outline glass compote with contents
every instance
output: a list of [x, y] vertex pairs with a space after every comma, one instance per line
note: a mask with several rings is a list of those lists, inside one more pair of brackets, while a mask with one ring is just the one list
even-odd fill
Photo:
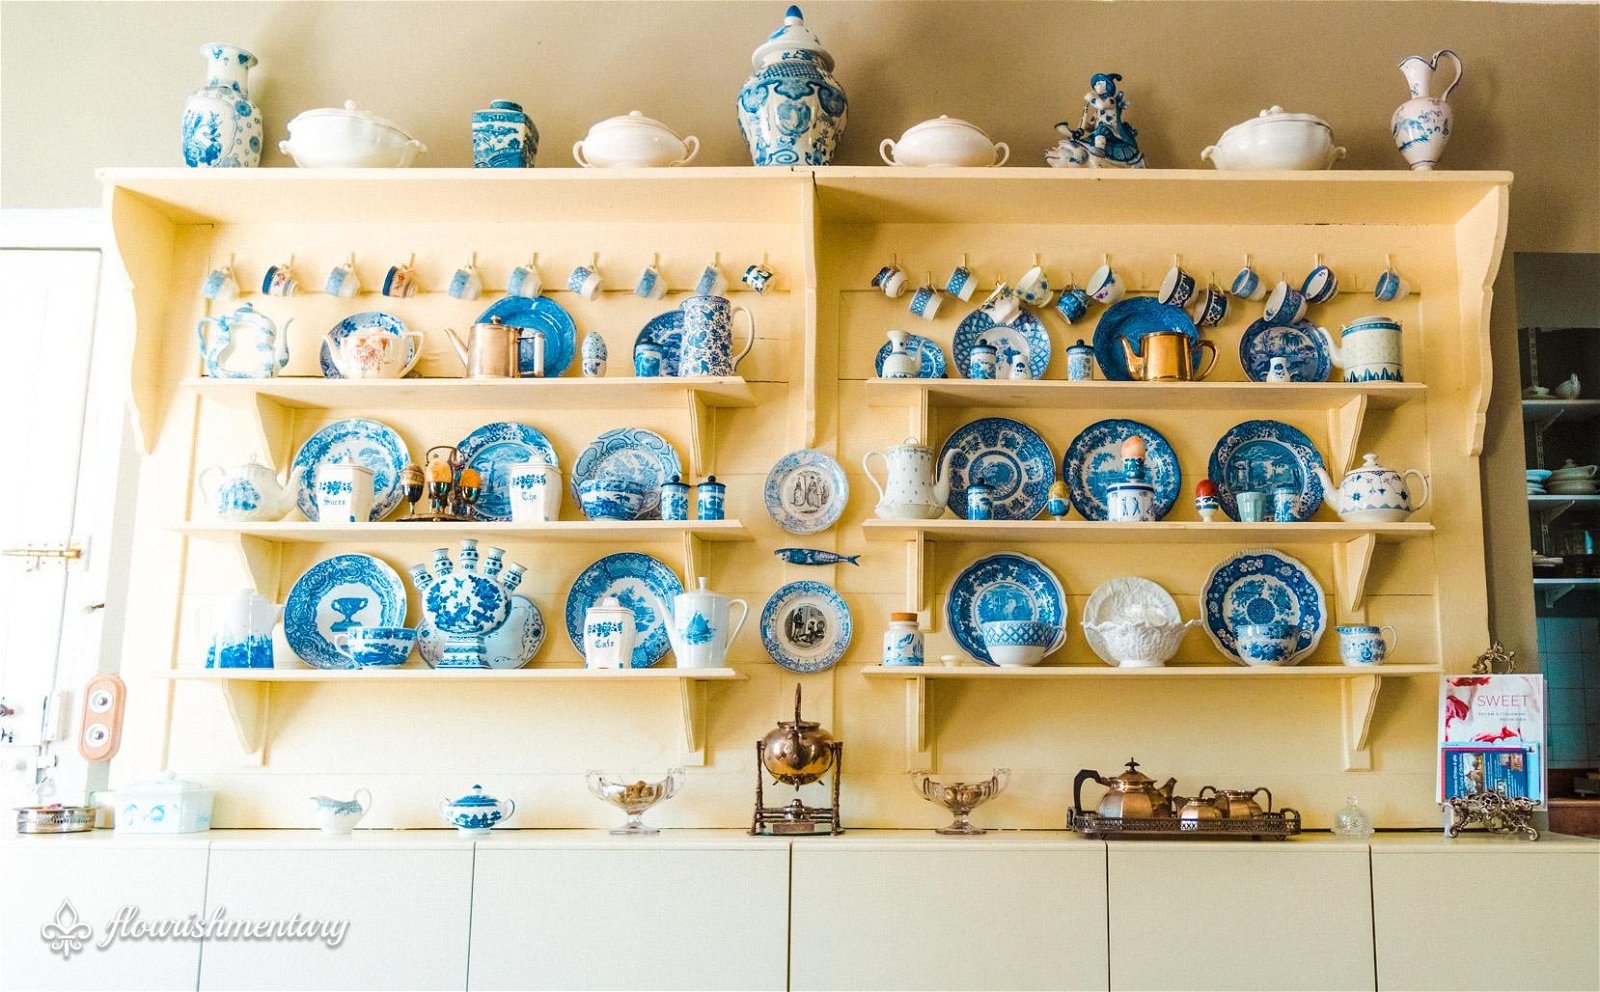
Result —
[[651, 782], [627, 776], [608, 775], [597, 771], [589, 771], [586, 776], [588, 787], [595, 796], [623, 810], [630, 817], [623, 826], [609, 831], [615, 835], [645, 835], [659, 833], [659, 829], [644, 825], [642, 818], [644, 813], [655, 805], [672, 797], [682, 785], [684, 773], [680, 767], [668, 771], [664, 778]]

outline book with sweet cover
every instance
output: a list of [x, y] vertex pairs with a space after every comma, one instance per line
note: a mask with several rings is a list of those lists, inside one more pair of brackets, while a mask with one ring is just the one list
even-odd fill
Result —
[[1542, 753], [1545, 742], [1545, 685], [1541, 675], [1503, 674], [1447, 676], [1441, 680], [1439, 727], [1439, 759], [1435, 800], [1442, 801], [1480, 791], [1498, 791], [1508, 796], [1531, 798], [1543, 805], [1546, 797], [1546, 771]]

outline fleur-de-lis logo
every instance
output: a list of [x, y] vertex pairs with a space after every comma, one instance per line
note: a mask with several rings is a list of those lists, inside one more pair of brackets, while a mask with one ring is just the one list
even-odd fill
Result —
[[41, 939], [49, 943], [51, 953], [59, 953], [66, 961], [72, 954], [83, 951], [84, 942], [92, 936], [92, 928], [87, 924], [80, 921], [77, 911], [68, 898], [64, 900], [53, 921], [45, 923], [40, 929]]

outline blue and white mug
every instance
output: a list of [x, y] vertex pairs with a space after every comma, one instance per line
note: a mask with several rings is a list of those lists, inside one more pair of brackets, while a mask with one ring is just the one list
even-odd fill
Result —
[[1090, 296], [1083, 290], [1075, 286], [1069, 285], [1061, 294], [1055, 305], [1056, 310], [1069, 325], [1075, 323], [1086, 315], [1090, 306]]
[[1329, 266], [1318, 264], [1310, 271], [1302, 282], [1301, 291], [1309, 303], [1321, 304], [1330, 300], [1336, 295], [1338, 287], [1337, 276]]
[[1125, 287], [1122, 281], [1109, 264], [1103, 264], [1092, 274], [1085, 288], [1091, 298], [1104, 305], [1109, 305], [1121, 299], [1124, 294]]
[[1108, 522], [1153, 522], [1156, 518], [1154, 507], [1154, 486], [1147, 482], [1126, 481], [1109, 484], [1106, 489], [1105, 502]]
[[1033, 307], [1043, 307], [1049, 304], [1053, 291], [1047, 275], [1041, 266], [1033, 265], [1017, 280], [1016, 291], [1023, 301]]
[[966, 491], [966, 519], [976, 521], [993, 520], [993, 489], [988, 483], [980, 482], [970, 482]]
[[953, 270], [946, 283], [945, 292], [954, 297], [964, 302], [969, 302], [976, 289], [977, 281], [971, 269], [964, 265], [960, 265]]
[[513, 268], [508, 276], [506, 291], [507, 295], [531, 299], [538, 298], [542, 291], [542, 281], [536, 265], [531, 264]]
[[926, 285], [917, 289], [913, 295], [908, 308], [911, 313], [924, 319], [931, 321], [935, 319], [942, 304], [942, 298], [937, 289], [930, 285]]
[[1291, 324], [1302, 318], [1306, 313], [1307, 299], [1300, 291], [1296, 290], [1283, 281], [1279, 281], [1267, 297], [1263, 312], [1266, 320], [1278, 324]]
[[417, 290], [417, 277], [415, 269], [409, 262], [405, 264], [392, 266], [387, 271], [381, 291], [384, 296], [394, 298], [406, 298], [415, 297]]
[[1268, 369], [1264, 381], [1278, 383], [1291, 381], [1291, 366], [1288, 358], [1284, 356], [1273, 356], [1269, 358]]
[[219, 268], [211, 270], [203, 280], [200, 295], [205, 299], [221, 305], [229, 304], [239, 296], [239, 287], [231, 265], [225, 265]]
[[[713, 295], [696, 295], [683, 300], [679, 307], [683, 317], [683, 329], [680, 343], [678, 376], [733, 376], [740, 361], [751, 351], [755, 338], [754, 316], [747, 308], [734, 306], [724, 297]], [[749, 339], [737, 356], [733, 355], [732, 327], [734, 315], [742, 312], [749, 324]]]
[[1198, 327], [1213, 327], [1225, 320], [1229, 307], [1228, 296], [1217, 287], [1209, 285], [1204, 289], [1199, 291], [1192, 302], [1194, 307], [1192, 314]]
[[907, 277], [904, 271], [893, 264], [882, 267], [872, 280], [872, 286], [882, 291], [887, 298], [895, 299], [903, 295], [907, 285]]
[[1373, 295], [1375, 299], [1381, 302], [1396, 302], [1404, 299], [1409, 295], [1410, 287], [1407, 281], [1394, 269], [1390, 268], [1384, 270], [1378, 278], [1374, 288]]
[[591, 301], [597, 298], [601, 290], [602, 284], [602, 277], [596, 266], [578, 265], [571, 273], [567, 281], [567, 289], [584, 299]]
[[[1397, 633], [1391, 625], [1340, 625], [1335, 628], [1340, 636], [1339, 651], [1342, 663], [1351, 666], [1379, 665], [1384, 662], [1388, 650], [1397, 643]], [[1383, 635], [1385, 631], [1388, 635], [1387, 641]]]

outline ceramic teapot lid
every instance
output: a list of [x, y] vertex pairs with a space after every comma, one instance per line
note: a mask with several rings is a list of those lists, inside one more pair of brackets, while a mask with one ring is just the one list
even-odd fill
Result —
[[680, 142], [683, 140], [674, 130], [657, 120], [646, 116], [640, 110], [632, 110], [627, 114], [608, 118], [591, 125], [590, 134], [597, 134], [605, 131], [618, 130], [641, 130], [658, 132]]
[[340, 117], [361, 121], [392, 130], [407, 140], [414, 140], [412, 135], [390, 120], [366, 111], [358, 110], [354, 100], [345, 100], [342, 108], [318, 108], [302, 112], [289, 122], [291, 132], [294, 124], [304, 118], [325, 117]]
[[448, 803], [450, 807], [467, 807], [471, 808], [495, 806], [499, 804], [499, 800], [486, 794], [481, 785], [475, 784], [468, 793]]
[[902, 141], [906, 140], [915, 135], [944, 130], [965, 131], [982, 138], [986, 142], [992, 143], [986, 132], [981, 128], [965, 120], [942, 115], [937, 118], [923, 121], [909, 128], [902, 137]]
[[834, 66], [834, 60], [815, 34], [805, 27], [802, 12], [798, 5], [792, 5], [787, 8], [784, 25], [772, 34], [767, 41], [756, 48], [752, 55], [752, 65], [758, 69], [770, 62], [781, 52], [799, 50], [813, 53], [824, 68], [831, 71]]
[[1284, 123], [1302, 123], [1318, 125], [1331, 132], [1331, 127], [1327, 122], [1312, 114], [1285, 112], [1281, 106], [1274, 105], [1268, 109], [1260, 111], [1256, 118], [1246, 120], [1229, 128], [1224, 134], [1246, 130], [1251, 128]]

